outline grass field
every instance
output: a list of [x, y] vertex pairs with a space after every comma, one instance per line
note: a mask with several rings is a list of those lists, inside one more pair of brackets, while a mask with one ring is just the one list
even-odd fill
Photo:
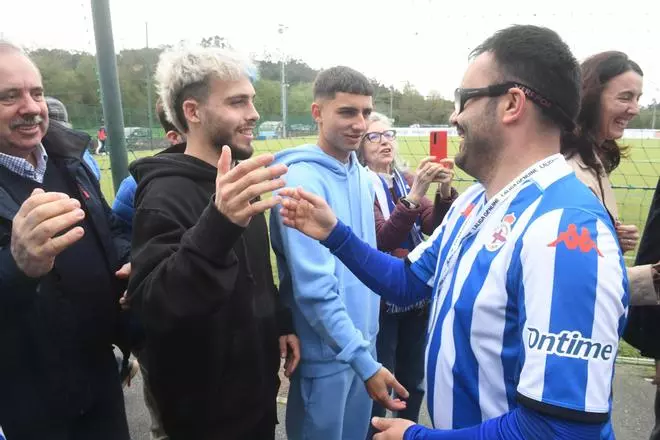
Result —
[[[660, 139], [652, 140], [631, 140], [622, 142], [630, 147], [630, 157], [623, 160], [620, 166], [612, 175], [612, 181], [614, 185], [619, 207], [619, 215], [624, 223], [636, 224], [641, 230], [645, 223], [648, 210], [660, 171]], [[401, 154], [413, 169], [427, 153], [428, 149], [428, 138], [403, 137], [398, 140]], [[297, 138], [293, 139], [260, 141], [254, 141], [255, 150], [259, 153], [268, 151], [273, 152], [305, 143], [314, 142], [316, 138]], [[113, 187], [109, 170], [109, 156], [95, 156], [103, 172], [102, 187], [104, 192], [109, 201], [113, 201], [114, 195]], [[474, 181], [458, 169], [456, 181], [456, 185], [460, 192]], [[138, 152], [129, 152], [129, 161], [152, 154], [156, 151], [142, 151]], [[450, 140], [449, 156], [455, 155], [458, 144], [455, 138]]]
[[[616, 194], [621, 221], [627, 224], [636, 224], [641, 231], [644, 226], [653, 194], [660, 172], [660, 139], [653, 140], [631, 140], [622, 142], [631, 147], [629, 158], [623, 160], [620, 166], [611, 177]], [[401, 137], [398, 141], [401, 154], [412, 168], [428, 153], [428, 138], [419, 138]], [[257, 153], [268, 152], [276, 152], [282, 149], [315, 142], [315, 138], [297, 138], [282, 140], [255, 141], [254, 146]], [[101, 185], [107, 199], [111, 204], [114, 197], [114, 193], [108, 156], [95, 156], [102, 171]], [[471, 184], [473, 179], [464, 174], [461, 170], [457, 170], [456, 186], [460, 192]], [[637, 351], [622, 340], [619, 352], [625, 356], [638, 356]], [[129, 152], [129, 163], [140, 157], [152, 155], [158, 151], [142, 151], [138, 152]], [[456, 152], [458, 145], [457, 139], [450, 139], [449, 155], [453, 156]], [[627, 255], [628, 264], [632, 263], [634, 255]], [[273, 256], [273, 268], [275, 263]]]

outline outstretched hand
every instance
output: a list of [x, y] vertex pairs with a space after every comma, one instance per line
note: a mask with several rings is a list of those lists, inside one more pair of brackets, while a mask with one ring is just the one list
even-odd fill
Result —
[[388, 418], [374, 417], [372, 420], [372, 425], [380, 432], [373, 436], [373, 440], [403, 440], [405, 433], [409, 427], [415, 425], [415, 423], [409, 420], [398, 418]]
[[238, 226], [246, 227], [252, 217], [273, 207], [279, 203], [279, 198], [275, 196], [268, 199], [255, 201], [257, 197], [283, 187], [285, 182], [280, 177], [288, 171], [286, 165], [280, 164], [269, 166], [275, 158], [272, 154], [263, 154], [244, 161], [232, 168], [232, 162], [231, 149], [227, 146], [223, 146], [222, 151], [217, 167], [215, 203], [217, 210]]
[[298, 230], [309, 237], [319, 240], [325, 240], [333, 230], [337, 223], [337, 218], [325, 200], [322, 198], [301, 188], [284, 188], [278, 192], [282, 198], [280, 214], [285, 225]]
[[[391, 411], [402, 411], [407, 407], [406, 402], [400, 399], [399, 397], [406, 399], [409, 397], [409, 393], [398, 381], [390, 371], [382, 366], [376, 373], [365, 382], [366, 387], [369, 395], [372, 399]], [[392, 398], [390, 390], [394, 391], [398, 397]]]

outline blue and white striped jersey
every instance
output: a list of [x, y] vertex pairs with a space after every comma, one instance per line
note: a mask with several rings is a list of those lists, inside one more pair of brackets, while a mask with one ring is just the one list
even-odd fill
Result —
[[416, 248], [408, 257], [413, 272], [433, 289], [433, 304], [430, 317], [426, 358], [427, 395], [430, 414], [436, 428], [455, 429], [471, 426], [501, 415], [522, 404], [552, 415], [582, 421], [606, 421], [610, 410], [611, 385], [618, 342], [624, 327], [628, 305], [628, 283], [623, 259], [610, 218], [594, 194], [578, 180], [561, 155], [554, 155], [530, 168], [504, 190], [487, 201], [483, 185], [473, 185], [457, 199], [444, 221], [429, 239]]

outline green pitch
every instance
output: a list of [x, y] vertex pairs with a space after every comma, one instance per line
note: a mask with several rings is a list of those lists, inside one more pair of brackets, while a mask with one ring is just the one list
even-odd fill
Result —
[[[629, 158], [623, 160], [620, 166], [612, 175], [612, 181], [615, 188], [621, 220], [625, 223], [636, 224], [641, 230], [645, 223], [649, 207], [660, 171], [660, 139], [652, 140], [624, 140], [623, 144], [631, 146]], [[401, 137], [398, 141], [401, 154], [413, 169], [417, 164], [428, 152], [428, 138]], [[266, 152], [276, 152], [282, 149], [316, 141], [314, 137], [278, 140], [255, 141], [254, 146], [257, 153]], [[114, 198], [112, 180], [109, 170], [109, 156], [95, 156], [102, 171], [102, 189], [110, 203]], [[470, 185], [474, 180], [460, 170], [457, 170], [456, 185], [459, 191]], [[129, 152], [129, 163], [140, 157], [151, 155], [156, 151], [144, 151], [140, 152]], [[453, 157], [458, 147], [458, 138], [449, 138], [449, 155]]]

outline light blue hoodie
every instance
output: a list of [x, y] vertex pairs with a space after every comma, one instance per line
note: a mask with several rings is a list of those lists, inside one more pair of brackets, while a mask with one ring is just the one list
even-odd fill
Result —
[[[276, 255], [280, 282], [280, 294], [293, 313], [294, 325], [301, 342], [302, 362], [298, 368], [304, 377], [322, 377], [352, 367], [362, 380], [367, 380], [382, 366], [374, 359], [380, 304], [379, 297], [366, 287], [324, 246], [294, 229], [284, 226], [277, 209], [272, 211], [270, 222], [271, 242]], [[358, 163], [355, 153], [351, 154], [349, 163], [345, 164], [326, 154], [316, 145], [309, 144], [285, 150], [276, 154], [275, 163], [285, 163], [289, 168], [284, 178], [288, 187], [301, 187], [324, 198], [341, 221], [350, 226], [356, 235], [375, 248], [376, 244], [374, 213], [374, 191], [366, 170]]]

